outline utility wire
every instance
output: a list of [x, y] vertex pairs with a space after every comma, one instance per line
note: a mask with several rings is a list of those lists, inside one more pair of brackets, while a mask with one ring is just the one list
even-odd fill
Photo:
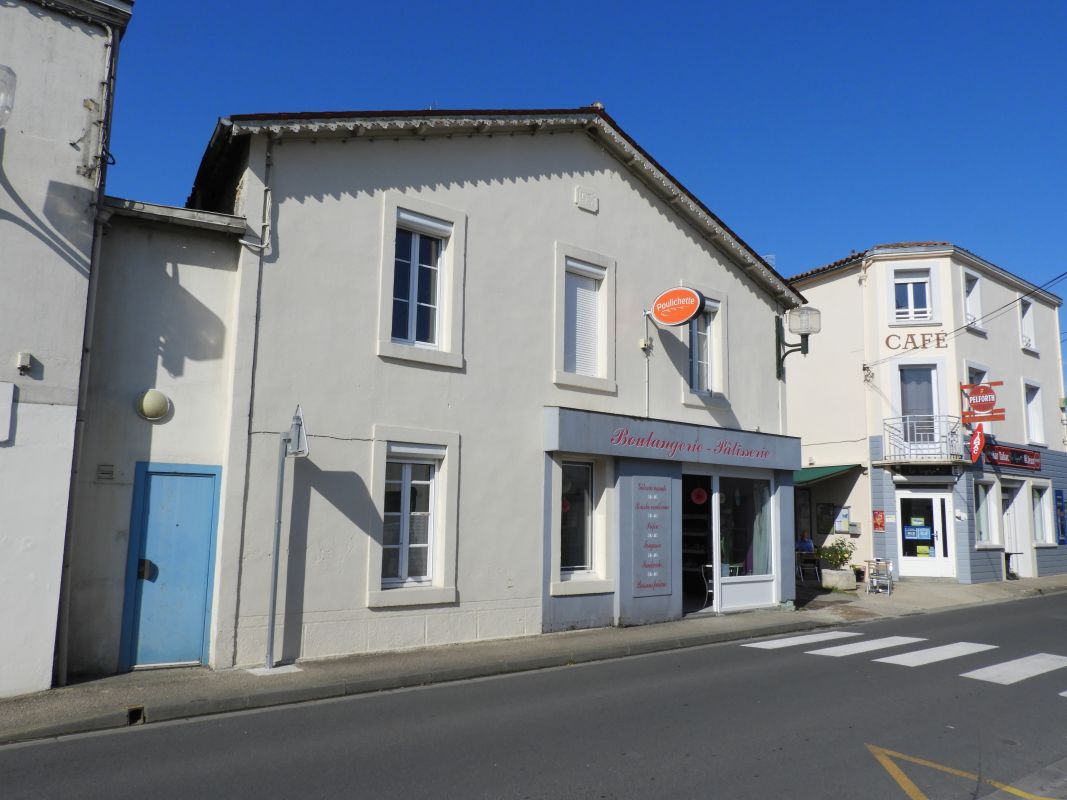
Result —
[[[1028, 297], [1032, 296], [1054, 285], [1067, 277], [1067, 271], [1054, 277], [1044, 284], [1029, 291], [1006, 304], [1001, 306], [966, 324], [944, 335], [946, 341], [954, 338], [964, 331], [981, 323], [991, 321], [1002, 315]], [[864, 365], [868, 368], [872, 368], [904, 356], [914, 354], [914, 349], [901, 351]], [[1067, 341], [1067, 334], [1060, 340]]]

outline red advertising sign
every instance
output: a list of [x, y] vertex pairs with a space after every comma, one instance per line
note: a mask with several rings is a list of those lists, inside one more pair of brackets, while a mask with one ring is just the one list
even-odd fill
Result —
[[992, 463], [1003, 466], [1037, 471], [1041, 469], [1041, 454], [1037, 451], [1027, 450], [999, 445], [991, 445], [986, 451], [987, 458]]
[[973, 384], [961, 384], [961, 391], [967, 402], [962, 414], [962, 421], [966, 424], [971, 424], [983, 421], [988, 422], [1005, 420], [1004, 408], [996, 408], [997, 397], [993, 387], [1003, 385], [1003, 381], [992, 381], [987, 383]]
[[885, 532], [885, 510], [873, 510], [873, 530], [876, 532]]
[[992, 387], [987, 384], [979, 384], [972, 387], [968, 395], [969, 405], [971, 410], [978, 414], [988, 414], [993, 411], [996, 405], [996, 395]]
[[980, 422], [969, 440], [969, 450], [971, 462], [974, 463], [979, 459], [985, 446], [985, 436]]
[[686, 287], [676, 287], [660, 294], [653, 302], [650, 314], [658, 324], [668, 326], [679, 326], [687, 323], [704, 310], [705, 298], [700, 292]]

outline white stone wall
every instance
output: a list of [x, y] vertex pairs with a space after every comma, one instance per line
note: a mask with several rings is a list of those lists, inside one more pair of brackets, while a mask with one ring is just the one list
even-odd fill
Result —
[[[780, 411], [774, 376], [773, 304], [761, 289], [583, 134], [361, 141], [291, 141], [274, 144], [271, 183], [274, 202], [272, 248], [264, 258], [262, 299], [235, 662], [248, 665], [263, 658], [278, 434], [301, 402], [311, 435], [311, 458], [289, 463], [279, 606], [288, 615], [280, 636], [282, 658], [310, 657], [535, 633], [541, 629], [544, 488], [543, 407], [551, 405], [642, 416], [646, 413], [645, 359], [637, 344], [646, 331], [642, 311], [660, 291], [683, 282], [722, 297], [727, 342], [722, 352], [729, 384], [728, 401], [697, 408], [683, 403], [688, 351], [678, 332], [652, 330], [648, 411], [655, 418], [779, 433]], [[456, 560], [457, 604], [367, 609], [369, 540], [380, 528], [380, 499], [371, 492], [374, 425], [452, 432], [460, 436], [461, 467]], [[389, 199], [403, 206], [405, 198], [451, 209], [466, 218], [461, 368], [444, 367], [378, 357], [379, 291], [383, 259], [392, 270], [392, 220], [383, 218]], [[561, 241], [615, 262], [615, 391], [605, 393], [554, 385], [556, 247]], [[573, 194], [579, 185], [599, 195], [599, 214], [576, 208]], [[253, 143], [251, 165], [256, 170], [264, 148]]]
[[[0, 4], [0, 61], [16, 71], [17, 85], [14, 110], [0, 136], [0, 250], [3, 254], [3, 287], [0, 293], [0, 381], [16, 384], [13, 434], [0, 445], [0, 566], [0, 697], [49, 688], [51, 682], [87, 290], [92, 246], [96, 173], [87, 171], [99, 154], [104, 82], [108, 55], [105, 31], [34, 3], [15, 0]], [[16, 352], [32, 353], [32, 368], [24, 376], [16, 370]]]

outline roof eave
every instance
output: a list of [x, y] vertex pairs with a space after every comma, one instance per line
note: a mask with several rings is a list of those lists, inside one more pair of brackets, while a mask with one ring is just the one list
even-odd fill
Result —
[[568, 109], [498, 110], [455, 110], [249, 114], [220, 119], [200, 165], [191, 199], [211, 176], [212, 166], [235, 136], [265, 133], [275, 136], [296, 135], [355, 136], [401, 133], [417, 136], [522, 132], [533, 134], [547, 130], [583, 130], [603, 143], [611, 154], [745, 271], [779, 303], [788, 308], [806, 304], [806, 299], [750, 247], [642, 148], [600, 107], [590, 106]]

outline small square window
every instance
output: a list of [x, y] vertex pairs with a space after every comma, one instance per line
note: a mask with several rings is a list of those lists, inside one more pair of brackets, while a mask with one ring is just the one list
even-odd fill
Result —
[[932, 306], [930, 294], [930, 275], [929, 270], [897, 270], [894, 275], [894, 290], [895, 320], [900, 321], [926, 321], [932, 319]]

